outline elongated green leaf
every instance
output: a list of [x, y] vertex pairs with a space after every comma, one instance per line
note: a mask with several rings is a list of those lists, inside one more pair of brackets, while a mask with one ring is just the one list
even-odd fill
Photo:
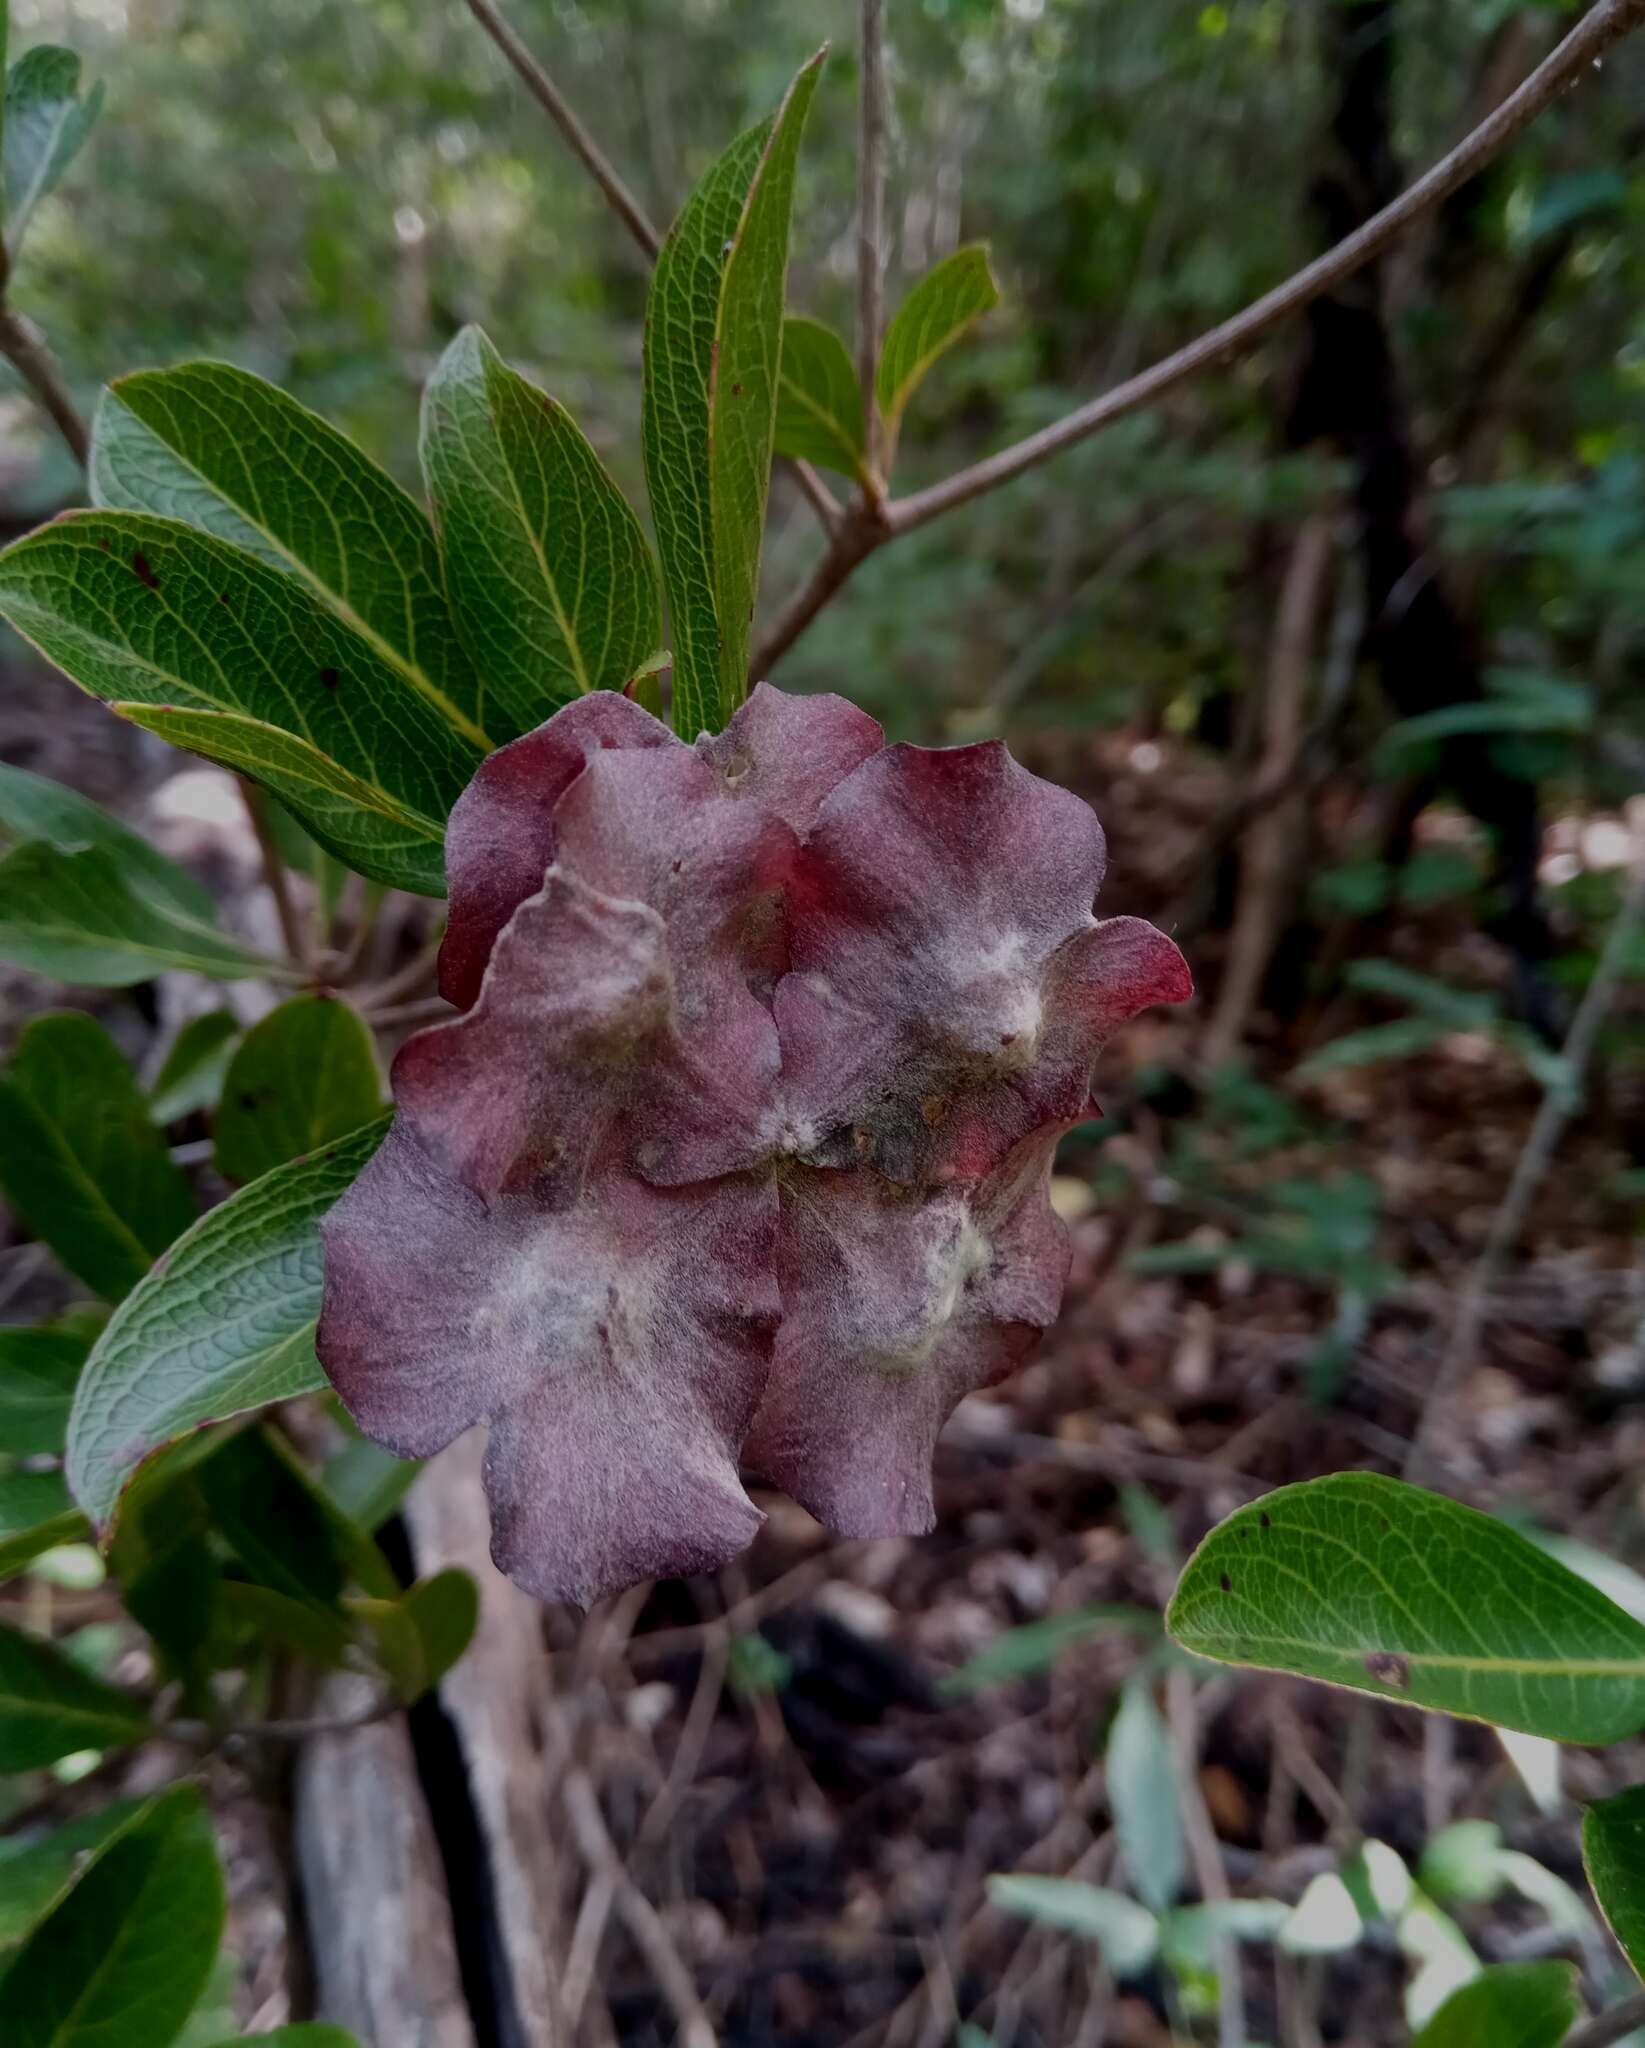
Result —
[[251, 1647], [278, 1646], [325, 1668], [342, 1668], [350, 1653], [351, 1635], [345, 1616], [306, 1599], [300, 1599], [260, 1584], [226, 1579], [219, 1586], [215, 1619], [217, 1662], [225, 1664], [243, 1660]]
[[133, 1072], [101, 1024], [81, 1013], [61, 1012], [35, 1019], [24, 1032], [8, 1074], [0, 1082], [0, 1185], [14, 1208], [77, 1276], [109, 1300], [120, 1300], [194, 1216], [194, 1199], [153, 1124]]
[[312, 743], [267, 722], [237, 714], [114, 701], [114, 711], [179, 747], [187, 748], [259, 781], [301, 815], [314, 839], [345, 864], [378, 883], [436, 897], [444, 895], [443, 820], [396, 798], [379, 784], [344, 768]]
[[240, 1028], [237, 1018], [228, 1010], [216, 1010], [193, 1018], [179, 1030], [150, 1089], [150, 1112], [155, 1122], [163, 1127], [216, 1103]]
[[1582, 1827], [1583, 1858], [1589, 1882], [1608, 1927], [1638, 1976], [1645, 1980], [1645, 1786], [1635, 1786], [1587, 1808]]
[[223, 1537], [253, 1580], [291, 1599], [335, 1610], [344, 1585], [344, 1569], [330, 1521], [309, 1489], [261, 1429], [253, 1428], [235, 1433], [195, 1472], [195, 1485]]
[[69, 1822], [46, 1836], [32, 1839], [0, 1838], [0, 1971], [10, 1961], [10, 1954], [56, 1909], [107, 1850], [154, 1811], [155, 1800], [125, 1800]]
[[1125, 1632], [1155, 1635], [1161, 1626], [1158, 1611], [1120, 1604], [1094, 1606], [1048, 1617], [1006, 1631], [938, 1684], [944, 1695], [963, 1696], [1011, 1680], [1039, 1675], [1050, 1669], [1066, 1649], [1100, 1634]]
[[58, 1453], [63, 1447], [74, 1389], [93, 1340], [94, 1331], [72, 1325], [0, 1329], [0, 1454], [15, 1456]]
[[163, 371], [141, 372], [118, 379], [104, 392], [94, 419], [90, 479], [95, 504], [176, 519], [235, 544], [301, 580], [313, 596], [424, 698], [447, 706], [449, 720], [481, 747], [511, 735], [486, 732], [480, 714], [480, 686], [457, 638], [444, 597], [434, 533], [424, 510], [348, 438], [279, 388], [226, 362], [198, 361]]
[[989, 1901], [1005, 1910], [1096, 1942], [1114, 1976], [1123, 1979], [1141, 1974], [1153, 1960], [1159, 1947], [1159, 1924], [1154, 1914], [1124, 1893], [1068, 1879], [1030, 1875], [996, 1875], [987, 1879]]
[[169, 2048], [206, 1985], [221, 1936], [225, 1910], [224, 1886], [209, 1817], [196, 1789], [182, 1786], [164, 1795], [105, 1852], [21, 1950], [4, 1984], [9, 2048]]
[[48, 1549], [84, 1539], [88, 1532], [85, 1520], [70, 1499], [60, 1473], [0, 1472], [0, 1578], [10, 1576]]
[[1553, 1962], [1502, 1964], [1489, 1968], [1450, 1995], [1416, 2036], [1412, 2048], [1558, 2048], [1583, 2012], [1577, 1993], [1577, 1970], [1571, 1963]]
[[121, 987], [151, 979], [166, 969], [192, 970], [221, 980], [268, 974], [276, 963], [223, 934], [211, 923], [191, 920], [161, 903], [145, 897], [139, 884], [111, 853], [99, 846], [68, 854], [37, 841], [22, 845], [0, 859], [0, 958], [59, 981], [97, 987]]
[[775, 117], [740, 136], [710, 169], [688, 200], [659, 255], [648, 304], [644, 356], [643, 453], [671, 614], [675, 728], [687, 737], [722, 727], [746, 693], [750, 634], [774, 434], [793, 177], [800, 137], [822, 61], [821, 52], [796, 77]]
[[[271, 762], [268, 781], [324, 843], [348, 859], [335, 813], [362, 782], [380, 792], [385, 814], [441, 823], [480, 759], [483, 748], [454, 724], [451, 705], [415, 685], [297, 578], [220, 539], [167, 519], [129, 513], [85, 512], [54, 522], [0, 554], [0, 612], [90, 694], [116, 704], [235, 714], [291, 735], [291, 752]], [[341, 775], [328, 793], [297, 764], [310, 753], [334, 762]], [[244, 733], [214, 756], [243, 767]], [[204, 729], [190, 743], [208, 743]]]
[[866, 436], [861, 387], [843, 340], [826, 324], [805, 316], [791, 315], [784, 319], [775, 444], [777, 454], [810, 461], [859, 482], [866, 472]]
[[374, 1533], [393, 1513], [422, 1468], [421, 1460], [398, 1458], [365, 1438], [355, 1437], [326, 1461], [321, 1477], [323, 1486], [338, 1507], [367, 1533]]
[[48, 1642], [0, 1623], [0, 1776], [37, 1767], [79, 1750], [115, 1747], [141, 1739], [148, 1729], [148, 1716], [141, 1702], [94, 1677]]
[[382, 1109], [382, 1089], [370, 1029], [346, 1002], [325, 996], [303, 994], [279, 1006], [246, 1034], [228, 1069], [215, 1130], [216, 1164], [226, 1178], [246, 1182], [371, 1121]]
[[81, 63], [73, 50], [46, 45], [31, 49], [10, 68], [5, 81], [4, 133], [5, 239], [7, 253], [15, 259], [36, 206], [57, 184], [87, 139], [99, 116], [104, 98], [100, 80], [82, 100], [79, 93]]
[[876, 378], [876, 392], [883, 425], [884, 461], [888, 467], [908, 401], [934, 362], [960, 339], [972, 322], [999, 302], [999, 291], [991, 273], [986, 244], [965, 245], [933, 267], [913, 288], [891, 321], [886, 332]]
[[1511, 1528], [1445, 1497], [1374, 1474], [1340, 1474], [1281, 1489], [1240, 1510], [1210, 1533], [1185, 1569], [1167, 1614], [1167, 1629], [1180, 1644], [1199, 1655], [1295, 1673], [1412, 1704], [1575, 1743], [1615, 1742], [1645, 1725], [1645, 1627]]
[[451, 604], [472, 661], [484, 680], [487, 724], [501, 740], [533, 728], [570, 699], [591, 689], [620, 689], [660, 645], [661, 608], [656, 566], [639, 521], [564, 407], [508, 367], [479, 328], [470, 325], [454, 339], [424, 391], [420, 453], [435, 515]]
[[1168, 1732], [1145, 1686], [1134, 1682], [1124, 1687], [1105, 1750], [1105, 1780], [1116, 1833], [1131, 1882], [1142, 1902], [1158, 1914], [1173, 1905], [1184, 1881], [1186, 1861], [1173, 1756]]
[[8, 764], [0, 764], [0, 826], [8, 840], [44, 842], [60, 853], [71, 854], [95, 847], [110, 854], [146, 898], [164, 905], [196, 924], [210, 924], [215, 913], [211, 895], [193, 876], [91, 800], [59, 783]]
[[71, 1491], [95, 1524], [106, 1530], [125, 1486], [142, 1460], [185, 1432], [325, 1385], [312, 1345], [324, 1274], [317, 1222], [355, 1177], [382, 1138], [387, 1120], [380, 1120], [254, 1182], [207, 1215], [176, 1243], [163, 1270], [151, 1274], [110, 1321], [82, 1373], [70, 1422], [66, 1466]]

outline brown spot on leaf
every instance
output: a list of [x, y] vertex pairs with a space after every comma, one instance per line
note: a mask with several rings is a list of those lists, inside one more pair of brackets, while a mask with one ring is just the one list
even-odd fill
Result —
[[102, 551], [106, 553], [112, 552], [112, 544], [107, 537], [99, 537], [96, 543], [97, 547]]
[[740, 382], [733, 382], [731, 389], [733, 397], [742, 395], [742, 386]]
[[141, 582], [150, 589], [158, 591], [160, 587], [159, 580], [143, 551], [139, 549], [135, 551], [132, 560], [133, 571]]
[[340, 682], [339, 672], [335, 667], [327, 666], [318, 671], [320, 684], [329, 692], [335, 692]]
[[1259, 1524], [1261, 1528], [1265, 1530], [1270, 1529], [1272, 1525], [1270, 1516], [1266, 1511], [1262, 1511], [1259, 1515]]
[[1402, 1690], [1408, 1690], [1410, 1685], [1410, 1668], [1408, 1659], [1403, 1655], [1392, 1652], [1377, 1651], [1367, 1654], [1363, 1661], [1368, 1675], [1378, 1682]]
[[1221, 1591], [1228, 1593], [1232, 1591], [1232, 1583], [1230, 1575], [1225, 1572], [1220, 1577], [1219, 1583]]

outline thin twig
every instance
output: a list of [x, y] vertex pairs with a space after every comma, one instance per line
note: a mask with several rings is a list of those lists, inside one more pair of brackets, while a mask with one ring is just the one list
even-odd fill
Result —
[[358, 1001], [368, 1015], [386, 1011], [425, 991], [435, 974], [444, 938], [443, 921], [441, 927], [426, 940], [406, 963], [378, 983], [359, 992]]
[[[467, 0], [471, 13], [554, 123], [569, 147], [589, 172], [643, 254], [653, 262], [662, 250], [663, 237], [549, 75], [492, 0]], [[825, 482], [809, 463], [796, 460], [790, 465], [804, 495], [830, 534], [841, 520], [842, 508]]]
[[436, 1022], [457, 1015], [452, 1005], [441, 996], [433, 995], [375, 1010], [363, 1010], [362, 1014], [374, 1029]]
[[89, 465], [89, 432], [58, 366], [37, 327], [10, 307], [0, 304], [0, 353], [10, 362], [34, 398], [49, 417], [82, 470]]
[[1580, 1096], [1583, 1077], [1622, 975], [1630, 946], [1645, 917], [1645, 818], [1636, 802], [1633, 861], [1626, 887], [1592, 978], [1573, 1019], [1562, 1050], [1563, 1080], [1546, 1090], [1482, 1250], [1467, 1283], [1447, 1348], [1428, 1388], [1402, 1473], [1408, 1479], [1418, 1477], [1429, 1458], [1432, 1441], [1474, 1356], [1489, 1304]]
[[577, 116], [553, 80], [491, 0], [468, 0], [470, 11], [559, 130], [565, 141], [589, 172], [642, 251], [654, 261], [662, 246], [662, 236]]
[[1567, 2036], [1562, 2048], [1612, 2048], [1632, 2033], [1645, 2027], [1645, 1996], [1638, 1996], [1580, 2025]]
[[[1207, 1904], [1227, 1902], [1231, 1896], [1221, 1849], [1199, 1780], [1200, 1741], [1192, 1672], [1182, 1668], [1171, 1670], [1166, 1682], [1167, 1715], [1176, 1765], [1178, 1803], [1200, 1893]], [[1227, 1932], [1219, 1932], [1212, 1940], [1219, 2009], [1218, 2048], [1244, 2048], [1247, 2027], [1238, 1946]]]
[[1277, 325], [1375, 260], [1403, 231], [1479, 174], [1514, 138], [1620, 41], [1645, 22], [1645, 0], [1600, 0], [1531, 75], [1453, 149], [1361, 227], [1228, 320], [1046, 428], [918, 493], [887, 503], [873, 528], [849, 517], [841, 523], [821, 564], [763, 641], [754, 669], [761, 675], [790, 647], [866, 556], [882, 544], [992, 490], [1153, 401], [1205, 368], [1233, 361]]
[[269, 828], [262, 792], [246, 776], [237, 776], [238, 782], [259, 849], [265, 879], [273, 900], [284, 944], [290, 957], [301, 967], [308, 968], [312, 958], [309, 935], [291, 892], [289, 871]]
[[877, 467], [879, 457], [875, 396], [882, 318], [886, 117], [884, 55], [884, 0], [861, 0], [857, 249], [858, 292], [856, 337], [858, 370], [865, 421], [868, 425], [870, 468]]

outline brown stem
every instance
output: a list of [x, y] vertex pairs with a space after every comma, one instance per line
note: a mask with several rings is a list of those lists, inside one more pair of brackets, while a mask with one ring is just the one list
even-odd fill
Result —
[[1608, 2012], [1581, 2024], [1567, 2036], [1562, 2048], [1611, 2048], [1645, 2025], [1645, 1996], [1636, 1996]]
[[88, 429], [71, 396], [58, 365], [35, 325], [9, 307], [0, 303], [0, 350], [54, 424], [82, 470], [88, 466], [90, 449]]
[[269, 829], [262, 792], [247, 777], [239, 776], [238, 781], [260, 852], [265, 880], [273, 900], [284, 944], [290, 957], [303, 969], [310, 965], [312, 956], [307, 932], [291, 891], [289, 871]]
[[861, 0], [857, 249], [858, 294], [856, 336], [858, 367], [865, 421], [868, 425], [870, 466], [878, 463], [875, 393], [881, 331], [885, 184], [884, 148], [886, 121], [884, 58], [884, 0]]
[[998, 487], [1154, 400], [1200, 371], [1240, 355], [1286, 318], [1346, 280], [1382, 253], [1402, 232], [1478, 174], [1527, 126], [1621, 40], [1645, 22], [1645, 0], [1599, 0], [1531, 75], [1457, 145], [1383, 209], [1325, 253], [1229, 319], [1047, 428], [923, 491], [887, 503], [867, 545], [861, 527], [848, 517], [836, 531], [828, 553], [808, 583], [775, 624], [760, 649], [755, 671], [762, 673], [782, 656], [871, 551], [882, 544]]

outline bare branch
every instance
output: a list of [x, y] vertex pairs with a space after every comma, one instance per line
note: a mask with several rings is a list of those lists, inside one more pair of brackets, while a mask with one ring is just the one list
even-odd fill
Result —
[[1151, 401], [1204, 368], [1233, 359], [1284, 319], [1373, 261], [1410, 225], [1468, 182], [1609, 49], [1645, 21], [1645, 0], [1600, 0], [1540, 66], [1455, 148], [1354, 233], [1228, 320], [1049, 427], [922, 492], [894, 503], [887, 511], [892, 531], [903, 533], [1014, 478]]
[[1566, 2037], [1564, 2048], [1611, 2048], [1645, 2026], [1645, 1997], [1636, 1997], [1581, 2025]]
[[[643, 254], [654, 262], [664, 239], [549, 75], [492, 0], [468, 0], [470, 11], [559, 130], [568, 145], [589, 172]], [[791, 466], [799, 487], [830, 534], [841, 520], [842, 507], [811, 464], [796, 460]]]
[[1004, 484], [1157, 398], [1207, 367], [1232, 361], [1284, 320], [1376, 259], [1405, 229], [1473, 178], [1611, 48], [1645, 22], [1645, 0], [1599, 0], [1546, 59], [1500, 105], [1425, 174], [1355, 232], [1226, 321], [1051, 426], [927, 489], [886, 504], [875, 532], [848, 518], [836, 529], [828, 555], [773, 627], [759, 650], [755, 673], [763, 674], [794, 642], [865, 557], [880, 545]]
[[0, 304], [0, 353], [13, 365], [28, 390], [50, 418], [82, 470], [89, 463], [89, 436], [87, 427], [72, 398], [58, 366], [37, 327], [9, 307]]
[[1580, 1096], [1583, 1075], [1622, 976], [1630, 945], [1645, 919], [1645, 799], [1634, 800], [1633, 857], [1627, 884], [1592, 978], [1573, 1019], [1562, 1050], [1563, 1082], [1547, 1088], [1462, 1298], [1446, 1350], [1428, 1388], [1402, 1476], [1420, 1478], [1445, 1413], [1474, 1358], [1488, 1306], [1506, 1262], [1523, 1231], [1534, 1200]]
[[582, 123], [553, 80], [491, 0], [467, 0], [471, 12], [560, 131], [568, 145], [590, 173], [645, 255], [654, 260], [663, 244], [661, 235]]
[[861, 0], [857, 249], [858, 286], [856, 344], [864, 417], [868, 424], [870, 465], [878, 461], [875, 389], [882, 319], [882, 269], [884, 234], [886, 106], [884, 64], [884, 0]]
[[289, 871], [269, 826], [264, 797], [257, 785], [245, 776], [237, 776], [242, 797], [258, 846], [265, 880], [275, 907], [283, 942], [291, 959], [305, 971], [312, 963], [312, 951], [303, 919], [292, 894]]

